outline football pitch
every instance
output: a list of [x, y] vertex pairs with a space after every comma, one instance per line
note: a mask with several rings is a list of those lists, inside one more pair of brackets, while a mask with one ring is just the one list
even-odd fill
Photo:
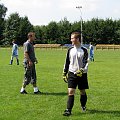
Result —
[[79, 96], [80, 97], [78, 89], [76, 90], [74, 107], [73, 108], [72, 114], [69, 118], [62, 115], [66, 107], [67, 97], [67, 85], [62, 79], [62, 72], [66, 54], [66, 50], [56, 49], [35, 49], [36, 53], [36, 56], [38, 60], [38, 64], [36, 65], [37, 77], [38, 86], [42, 94], [38, 95], [33, 95], [33, 89], [32, 85], [28, 85], [26, 89], [28, 93], [27, 95], [20, 94], [20, 90], [22, 83], [24, 71], [22, 63], [23, 59], [23, 49], [21, 48], [19, 49], [19, 53], [20, 65], [16, 65], [16, 60], [14, 59], [13, 65], [9, 65], [10, 58], [11, 54], [11, 48], [0, 48], [0, 120], [120, 120], [120, 50], [95, 50], [95, 62], [90, 62], [89, 65], [88, 75], [89, 85], [89, 90], [87, 90], [88, 99], [87, 106], [87, 112], [83, 113], [80, 108]]

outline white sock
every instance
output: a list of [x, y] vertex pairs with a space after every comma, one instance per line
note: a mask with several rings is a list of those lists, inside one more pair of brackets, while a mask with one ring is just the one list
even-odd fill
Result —
[[34, 92], [38, 92], [38, 88], [36, 87], [34, 87]]
[[22, 92], [26, 89], [22, 87], [20, 91], [21, 92]]

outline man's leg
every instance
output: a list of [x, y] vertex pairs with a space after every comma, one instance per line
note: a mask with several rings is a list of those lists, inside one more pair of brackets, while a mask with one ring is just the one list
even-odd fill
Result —
[[25, 70], [24, 74], [24, 78], [22, 87], [20, 91], [21, 94], [27, 94], [27, 92], [25, 90], [26, 86], [30, 83], [31, 79], [31, 68], [29, 67], [28, 66], [25, 62], [24, 64], [24, 68]]
[[16, 56], [17, 64], [18, 65], [19, 65], [19, 61], [18, 56]]
[[93, 63], [94, 61], [94, 54], [93, 56]]
[[35, 64], [33, 64], [32, 69], [32, 77], [31, 84], [33, 84], [34, 94], [38, 94], [41, 93], [38, 88], [37, 86], [37, 82], [36, 84], [37, 80], [36, 73]]
[[71, 113], [74, 103], [74, 99], [75, 89], [71, 88], [68, 88], [68, 98], [67, 105], [67, 109], [65, 110], [63, 115], [66, 116], [72, 115], [71, 114]]
[[80, 100], [82, 111], [85, 111], [86, 109], [87, 96], [85, 90], [83, 89], [84, 90], [80, 90]]
[[10, 65], [12, 65], [13, 61], [13, 56], [11, 56]]

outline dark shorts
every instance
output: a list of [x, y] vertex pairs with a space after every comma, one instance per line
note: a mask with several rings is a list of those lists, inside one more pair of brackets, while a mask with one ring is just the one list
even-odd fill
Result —
[[76, 89], [77, 85], [79, 87], [77, 88], [81, 90], [85, 89], [89, 89], [87, 75], [87, 73], [85, 73], [81, 76], [83, 77], [79, 77], [75, 74], [71, 72], [69, 72], [68, 75], [68, 88], [72, 88]]

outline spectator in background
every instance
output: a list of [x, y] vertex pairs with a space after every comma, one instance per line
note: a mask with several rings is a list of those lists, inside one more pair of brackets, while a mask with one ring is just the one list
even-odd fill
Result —
[[89, 55], [90, 61], [93, 61], [94, 63], [94, 47], [92, 43], [90, 41], [89, 51]]
[[17, 61], [17, 65], [19, 65], [18, 52], [18, 45], [17, 45], [15, 40], [13, 40], [12, 43], [13, 43], [12, 52], [10, 63], [10, 65], [12, 65], [14, 57], [15, 57]]

